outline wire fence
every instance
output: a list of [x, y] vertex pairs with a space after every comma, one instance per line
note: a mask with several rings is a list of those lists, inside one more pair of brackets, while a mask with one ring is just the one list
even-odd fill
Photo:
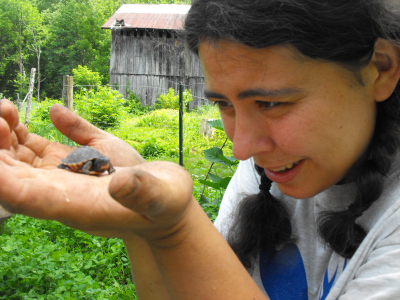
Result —
[[199, 83], [195, 82], [191, 84], [185, 84], [181, 82], [174, 81], [167, 79], [168, 87], [162, 86], [148, 85], [150, 84], [132, 87], [128, 84], [122, 85], [118, 84], [98, 85], [83, 85], [75, 84], [71, 86], [64, 84], [62, 88], [73, 88], [75, 93], [79, 89], [84, 91], [100, 87], [109, 87], [119, 91], [119, 93], [123, 95], [125, 99], [129, 97], [129, 92], [133, 93], [141, 100], [141, 104], [145, 106], [153, 106], [161, 94], [168, 94], [170, 88], [174, 89], [175, 96], [179, 95], [178, 94], [179, 86], [181, 85], [184, 91], [186, 90], [190, 91], [191, 96], [193, 100], [189, 108], [191, 109], [198, 106], [210, 104], [208, 100], [204, 98], [203, 93], [205, 86], [203, 82]]
[[[90, 106], [97, 102], [96, 110], [101, 110], [100, 106], [102, 105], [103, 97], [108, 97], [108, 99], [104, 99], [104, 102], [110, 101], [109, 94], [105, 96], [97, 89], [101, 87], [108, 87], [120, 93], [118, 94], [114, 94], [111, 100], [123, 100], [125, 106], [129, 106], [129, 101], [133, 100], [129, 94], [131, 92], [140, 99], [141, 107], [148, 106], [153, 107], [157, 99], [162, 94], [166, 95], [170, 92], [170, 88], [174, 88], [174, 97], [179, 98], [180, 107], [184, 103], [188, 106], [181, 108], [184, 110], [188, 109], [189, 110], [202, 105], [207, 105], [211, 103], [202, 97], [186, 93], [183, 92], [191, 90], [195, 84], [202, 94], [203, 92], [205, 83], [185, 84], [176, 81], [168, 80], [168, 87], [145, 85], [139, 87], [135, 89], [131, 90], [129, 85], [109, 84], [105, 85], [77, 84], [70, 85], [64, 84], [64, 89], [67, 88], [74, 90], [68, 94], [74, 95], [76, 103], [73, 107], [78, 107], [87, 116], [91, 114], [94, 109]], [[113, 127], [113, 122], [117, 123], [115, 118], [113, 118], [110, 113], [108, 121], [106, 116], [101, 116], [90, 122], [101, 128]], [[153, 98], [152, 105], [143, 105], [143, 102], [140, 96], [147, 93], [147, 94], [151, 94]], [[178, 129], [178, 124], [171, 125], [171, 121], [165, 121], [166, 125], [162, 126]], [[186, 104], [187, 99], [191, 97], [193, 100]], [[186, 97], [184, 102], [182, 98], [182, 93]], [[91, 101], [93, 97], [98, 98], [96, 101]], [[83, 104], [83, 102], [88, 101], [87, 105]]]

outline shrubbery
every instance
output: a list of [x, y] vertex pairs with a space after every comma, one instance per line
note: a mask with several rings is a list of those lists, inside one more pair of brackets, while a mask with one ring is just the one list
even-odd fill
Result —
[[96, 126], [103, 129], [118, 126], [120, 121], [119, 117], [124, 111], [122, 104], [124, 102], [123, 97], [119, 92], [108, 87], [99, 87], [95, 90], [93, 89], [88, 91], [82, 90], [74, 95], [74, 108], [78, 114]]
[[[173, 88], [169, 88], [168, 93], [166, 94], [160, 94], [155, 104], [155, 108], [158, 109], [175, 109], [175, 110], [179, 109], [179, 95], [175, 95], [175, 91]], [[193, 100], [190, 90], [185, 90], [183, 93], [183, 110], [186, 111], [187, 109], [188, 103]]]
[[76, 68], [72, 69], [74, 84], [74, 85], [78, 86], [82, 86], [82, 88], [91, 89], [94, 87], [100, 86], [102, 83], [102, 77], [98, 72], [94, 72], [90, 70], [87, 66], [84, 66], [78, 65], [78, 68]]
[[140, 99], [136, 94], [129, 90], [127, 90], [128, 96], [124, 103], [123, 102], [124, 107], [126, 107], [128, 113], [130, 113], [136, 115], [142, 115], [150, 111], [150, 108], [147, 106], [142, 106], [141, 103]]

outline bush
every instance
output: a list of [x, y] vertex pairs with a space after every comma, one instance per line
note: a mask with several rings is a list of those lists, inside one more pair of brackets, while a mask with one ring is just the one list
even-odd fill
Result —
[[[168, 93], [166, 94], [160, 94], [155, 104], [155, 108], [158, 109], [171, 109], [178, 110], [179, 108], [179, 95], [175, 96], [175, 92], [173, 88], [169, 88]], [[193, 100], [190, 90], [185, 90], [183, 93], [183, 110], [186, 111], [187, 109], [188, 103]]]
[[74, 84], [75, 85], [87, 86], [90, 89], [94, 87], [95, 86], [99, 86], [101, 85], [102, 77], [98, 72], [94, 72], [89, 69], [85, 66], [78, 65], [78, 68], [74, 69], [72, 69]]
[[140, 99], [138, 96], [128, 89], [127, 91], [128, 95], [128, 97], [123, 104], [127, 109], [127, 112], [136, 115], [142, 115], [150, 111], [150, 108], [147, 106], [142, 106], [141, 103]]
[[86, 91], [82, 90], [74, 94], [74, 108], [78, 114], [99, 128], [105, 129], [118, 126], [120, 121], [119, 116], [123, 111], [122, 103], [123, 103], [122, 95], [118, 92], [108, 87], [99, 87], [96, 91], [92, 90]]

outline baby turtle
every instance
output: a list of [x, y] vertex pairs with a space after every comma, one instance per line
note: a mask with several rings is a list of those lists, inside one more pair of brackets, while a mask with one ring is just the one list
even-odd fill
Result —
[[110, 159], [104, 156], [99, 152], [93, 148], [86, 146], [82, 146], [73, 151], [65, 158], [61, 160], [62, 164], [58, 165], [58, 168], [65, 169], [81, 173], [94, 175], [98, 175], [106, 171], [110, 174], [116, 171], [115, 170], [110, 163]]

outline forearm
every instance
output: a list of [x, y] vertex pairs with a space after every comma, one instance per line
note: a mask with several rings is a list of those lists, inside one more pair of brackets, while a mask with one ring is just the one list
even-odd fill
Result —
[[189, 222], [185, 222], [186, 226], [182, 227], [177, 235], [178, 239], [174, 241], [172, 245], [167, 242], [159, 242], [155, 245], [149, 244], [153, 252], [171, 297], [175, 300], [198, 299], [228, 299], [232, 300], [257, 299], [267, 299], [262, 293], [229, 246], [197, 203], [191, 204], [190, 213], [186, 214]]
[[127, 250], [131, 266], [131, 271], [137, 294], [139, 299], [166, 300], [170, 299], [164, 281], [157, 264], [155, 261], [153, 254], [145, 240], [136, 235], [133, 235], [128, 238], [123, 239]]

